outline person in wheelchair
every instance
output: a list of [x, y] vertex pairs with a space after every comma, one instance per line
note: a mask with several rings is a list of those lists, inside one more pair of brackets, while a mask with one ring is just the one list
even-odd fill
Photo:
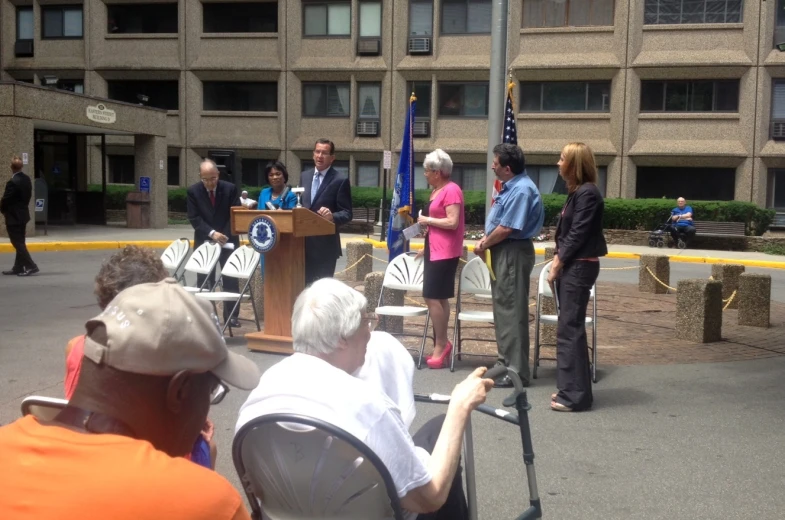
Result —
[[696, 232], [693, 222], [693, 210], [682, 196], [677, 199], [677, 206], [671, 211], [670, 224], [670, 230], [674, 244], [678, 244], [679, 240], [683, 240], [685, 244], [689, 244]]
[[443, 519], [460, 520], [468, 517], [459, 462], [463, 434], [472, 411], [485, 401], [487, 393], [493, 386], [493, 380], [481, 378], [487, 369], [480, 367], [454, 388], [446, 414], [430, 420], [414, 436], [410, 435], [401, 411], [382, 386], [353, 376], [365, 364], [366, 352], [377, 318], [365, 314], [367, 299], [354, 289], [335, 279], [326, 278], [317, 281], [299, 295], [295, 303], [292, 318], [293, 355], [268, 369], [241, 408], [235, 432], [257, 417], [278, 413], [292, 413], [316, 418], [345, 430], [362, 441], [375, 452], [388, 469], [408, 519]]

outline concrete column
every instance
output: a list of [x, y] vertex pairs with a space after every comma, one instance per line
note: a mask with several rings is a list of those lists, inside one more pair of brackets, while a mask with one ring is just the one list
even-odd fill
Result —
[[639, 292], [658, 294], [668, 294], [668, 289], [663, 284], [669, 285], [670, 272], [669, 259], [667, 256], [652, 255], [642, 255], [640, 258], [639, 283]]
[[165, 137], [148, 135], [135, 135], [135, 183], [138, 191], [140, 177], [150, 177], [151, 181], [150, 204], [150, 224], [152, 228], [165, 228], [168, 223], [168, 200], [167, 177], [167, 146]]
[[[712, 264], [712, 277], [716, 280], [721, 281], [723, 285], [722, 294], [723, 300], [730, 298], [734, 291], [737, 291], [739, 286], [739, 277], [745, 270], [745, 266], [737, 264]], [[730, 302], [728, 308], [733, 309], [738, 308], [739, 299], [737, 294]]]
[[[250, 284], [253, 292], [254, 302], [259, 316], [260, 324], [264, 319], [264, 278], [263, 269], [257, 268], [254, 272]], [[241, 287], [245, 280], [242, 280], [240, 287]]]
[[363, 281], [367, 275], [372, 271], [373, 265], [373, 248], [372, 244], [361, 241], [352, 241], [347, 243], [347, 261], [346, 259], [347, 266], [354, 266], [343, 273], [343, 277], [349, 281]]
[[676, 326], [677, 338], [700, 343], [716, 342], [721, 340], [722, 319], [722, 282], [712, 280], [696, 279], [680, 280], [677, 287]]
[[736, 298], [739, 302], [738, 307], [738, 324], [741, 325], [761, 327], [769, 328], [770, 322], [771, 282], [771, 276], [748, 273], [744, 273], [739, 276], [739, 289]]
[[[557, 341], [557, 326], [550, 324], [544, 324], [540, 326], [540, 341], [541, 345], [551, 345], [555, 346]], [[556, 307], [554, 297], [542, 297], [540, 311], [543, 315], [556, 315]], [[546, 247], [544, 253], [544, 261], [547, 262], [552, 261], [555, 255], [555, 247]], [[538, 278], [536, 278], [537, 282], [538, 284]], [[534, 295], [536, 299], [536, 293]]]
[[[12, 176], [10, 165], [12, 156], [17, 155], [21, 158], [25, 152], [28, 156], [28, 164], [23, 166], [23, 172], [29, 176], [33, 185], [35, 181], [34, 146], [33, 132], [34, 128], [33, 121], [25, 118], [7, 117], [0, 116], [0, 190], [4, 190], [6, 184]], [[35, 193], [33, 193], [29, 208], [31, 219], [26, 228], [28, 236], [35, 236], [35, 220], [34, 215]], [[0, 236], [7, 236], [4, 217], [0, 213]], [[0, 107], [1, 114], [4, 107]]]

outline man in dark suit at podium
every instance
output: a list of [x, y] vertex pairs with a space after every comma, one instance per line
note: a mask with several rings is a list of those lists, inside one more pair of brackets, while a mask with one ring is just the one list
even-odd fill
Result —
[[18, 156], [14, 155], [11, 161], [12, 176], [6, 185], [5, 190], [0, 201], [0, 212], [5, 218], [6, 229], [10, 240], [16, 251], [15, 261], [12, 270], [3, 271], [3, 275], [29, 276], [38, 273], [39, 269], [32, 259], [26, 247], [26, 224], [30, 221], [29, 204], [32, 194], [32, 184], [29, 176], [22, 172], [23, 162]]
[[[190, 186], [187, 190], [187, 217], [194, 229], [194, 248], [198, 247], [206, 241], [215, 241], [222, 246], [219, 262], [222, 267], [234, 251], [239, 245], [239, 238], [231, 233], [231, 206], [241, 206], [238, 194], [237, 187], [233, 184], [219, 179], [219, 172], [215, 163], [209, 159], [204, 159], [200, 165], [200, 181]], [[230, 292], [239, 292], [239, 284], [237, 278], [227, 277], [223, 279], [223, 290]], [[229, 320], [232, 328], [241, 327], [236, 313], [230, 317], [231, 305], [224, 304], [224, 319]], [[204, 281], [205, 275], [197, 275], [197, 285], [201, 286]], [[209, 284], [213, 285], [215, 274], [211, 272]], [[233, 244], [234, 248], [226, 248], [225, 244]]]
[[335, 158], [333, 142], [327, 139], [319, 139], [315, 144], [313, 155], [315, 167], [301, 173], [300, 183], [305, 189], [302, 202], [304, 207], [309, 209], [335, 224], [335, 235], [305, 237], [305, 283], [307, 287], [316, 280], [334, 276], [337, 259], [342, 255], [339, 226], [352, 220], [352, 203], [350, 183], [347, 176], [338, 172], [332, 165]]

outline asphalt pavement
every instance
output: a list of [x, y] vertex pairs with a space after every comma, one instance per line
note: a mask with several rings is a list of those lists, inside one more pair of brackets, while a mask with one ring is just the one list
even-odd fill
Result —
[[[785, 506], [782, 484], [785, 479], [785, 465], [780, 447], [785, 443], [785, 357], [748, 362], [630, 367], [600, 367], [600, 380], [595, 387], [595, 408], [589, 413], [561, 414], [548, 410], [549, 395], [554, 389], [554, 370], [546, 366], [528, 392], [533, 407], [530, 414], [537, 475], [545, 518], [562, 519], [779, 519]], [[112, 254], [112, 250], [35, 254], [42, 274], [28, 278], [0, 277], [0, 423], [5, 424], [18, 418], [21, 398], [31, 394], [63, 396], [64, 350], [67, 340], [83, 331], [84, 322], [99, 312], [91, 288], [101, 260]], [[513, 426], [481, 415], [473, 420], [480, 519], [512, 519], [528, 506], [519, 435]], [[240, 489], [229, 454], [237, 412], [248, 393], [233, 389], [222, 403], [211, 410], [219, 446], [218, 471]], [[415, 373], [415, 392], [447, 392], [469, 371], [461, 367], [454, 373], [424, 369]], [[709, 277], [708, 264], [671, 264], [671, 283], [683, 277]], [[282, 357], [247, 351], [243, 338], [229, 340], [232, 349], [251, 358], [264, 370]], [[785, 271], [761, 270], [772, 275], [774, 300], [785, 301]], [[601, 280], [635, 283], [637, 270], [602, 271]], [[438, 405], [420, 405], [413, 429], [443, 410]], [[635, 260], [604, 260], [603, 267], [635, 266]], [[493, 391], [489, 403], [499, 406], [505, 393]], [[376, 260], [374, 269], [384, 269], [384, 263]], [[0, 255], [0, 261], [11, 260], [10, 255]]]

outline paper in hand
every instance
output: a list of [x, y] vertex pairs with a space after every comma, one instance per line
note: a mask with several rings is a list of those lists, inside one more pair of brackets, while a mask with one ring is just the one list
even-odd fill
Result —
[[415, 224], [406, 228], [402, 231], [404, 236], [406, 240], [410, 240], [421, 233], [420, 223], [416, 223]]

